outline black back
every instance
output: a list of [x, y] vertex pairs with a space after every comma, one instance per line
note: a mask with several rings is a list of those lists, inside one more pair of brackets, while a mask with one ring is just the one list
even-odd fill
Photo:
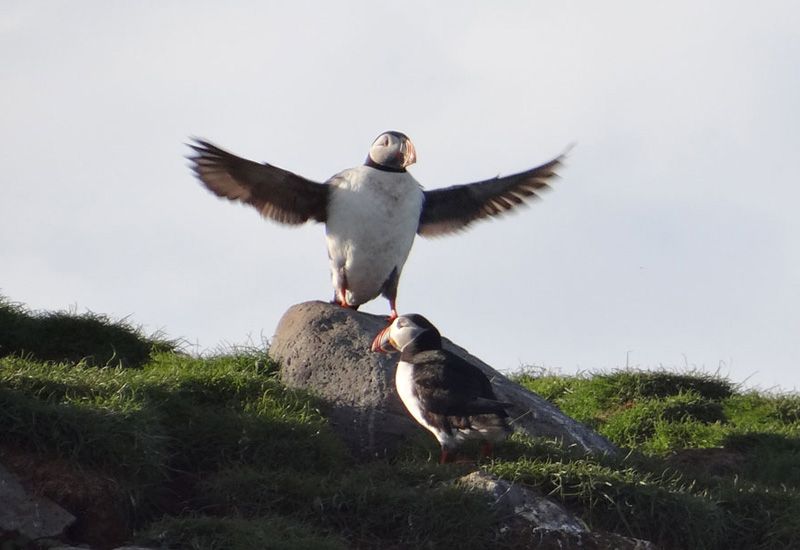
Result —
[[495, 414], [504, 418], [508, 416], [504, 409], [508, 404], [498, 401], [490, 381], [480, 369], [448, 351], [439, 349], [420, 352], [409, 358], [414, 367], [413, 372], [413, 380], [417, 394], [424, 410], [440, 415], [463, 417], [484, 414]]

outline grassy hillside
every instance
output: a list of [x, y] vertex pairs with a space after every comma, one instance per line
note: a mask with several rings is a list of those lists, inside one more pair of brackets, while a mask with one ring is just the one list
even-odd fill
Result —
[[[398, 456], [363, 464], [355, 461], [327, 425], [324, 406], [309, 395], [282, 387], [264, 350], [237, 349], [212, 357], [188, 357], [162, 338], [149, 338], [128, 324], [93, 315], [33, 314], [20, 306], [0, 300], [0, 461], [79, 517], [70, 537], [100, 547], [131, 540], [151, 545], [187, 549], [318, 548], [523, 548], [529, 545], [499, 526], [482, 499], [449, 482], [474, 469], [474, 465], [437, 465], [435, 443], [423, 433]], [[584, 456], [553, 441], [514, 438], [480, 467], [501, 476], [534, 486], [556, 498], [595, 528], [654, 541], [666, 548], [800, 548], [800, 396], [742, 392], [730, 381], [698, 373], [626, 371], [582, 377], [518, 374], [518, 380], [632, 452], [619, 459]], [[38, 548], [33, 542], [16, 539], [3, 548]]]

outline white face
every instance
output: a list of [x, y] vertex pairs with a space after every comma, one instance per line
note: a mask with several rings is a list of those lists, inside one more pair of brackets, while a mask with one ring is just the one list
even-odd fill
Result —
[[400, 316], [378, 334], [373, 341], [371, 349], [375, 352], [390, 352], [394, 350], [401, 351], [411, 342], [425, 330], [416, 324], [406, 316]]
[[425, 330], [415, 324], [408, 318], [404, 316], [400, 316], [390, 325], [389, 336], [392, 346], [401, 351], [421, 333]]
[[393, 133], [386, 132], [378, 136], [370, 148], [369, 155], [373, 162], [380, 165], [398, 168], [404, 168], [416, 162], [416, 153], [413, 145], [407, 137]]

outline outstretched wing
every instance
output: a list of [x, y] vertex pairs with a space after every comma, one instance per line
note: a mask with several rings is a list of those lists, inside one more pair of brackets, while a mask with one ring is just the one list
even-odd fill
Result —
[[263, 216], [285, 224], [301, 224], [311, 219], [321, 222], [326, 222], [329, 185], [309, 180], [290, 172], [266, 163], [262, 164], [236, 156], [204, 140], [195, 138], [193, 143], [188, 144], [195, 152], [189, 159], [192, 163], [191, 168], [203, 184], [217, 196], [249, 204], [256, 208]]
[[424, 237], [437, 236], [462, 230], [478, 219], [496, 216], [523, 204], [528, 200], [536, 200], [541, 192], [549, 189], [549, 182], [557, 177], [556, 170], [562, 163], [564, 154], [538, 167], [520, 173], [467, 184], [453, 186], [424, 192], [425, 199], [417, 232]]

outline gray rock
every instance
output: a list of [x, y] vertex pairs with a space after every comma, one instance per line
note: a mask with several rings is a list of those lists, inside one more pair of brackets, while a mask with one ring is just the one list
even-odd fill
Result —
[[514, 518], [520, 518], [531, 524], [534, 530], [559, 531], [571, 534], [578, 534], [589, 532], [584, 523], [570, 513], [559, 503], [519, 484], [509, 482], [479, 470], [459, 479], [458, 484], [470, 490], [477, 490], [485, 494], [502, 521]]
[[16, 532], [30, 539], [37, 539], [60, 536], [65, 529], [75, 521], [75, 517], [47, 498], [29, 494], [22, 485], [16, 476], [0, 464], [0, 533], [7, 532]]
[[[405, 437], [419, 433], [420, 428], [408, 415], [395, 390], [393, 375], [398, 356], [372, 353], [370, 349], [372, 339], [386, 324], [386, 317], [361, 313], [323, 302], [315, 301], [298, 304], [289, 308], [280, 321], [270, 347], [270, 356], [281, 364], [281, 377], [286, 386], [307, 389], [331, 404], [330, 417], [334, 427], [357, 454], [372, 456], [381, 455], [393, 449]], [[513, 404], [509, 410], [515, 430], [534, 436], [554, 437], [589, 452], [615, 454], [619, 450], [605, 438], [564, 414], [546, 400], [514, 383], [492, 368], [445, 338], [443, 346], [480, 368], [491, 379], [498, 398]], [[445, 335], [447, 327], [438, 327]]]
[[500, 526], [500, 533], [519, 542], [527, 543], [536, 548], [581, 548], [585, 550], [656, 550], [656, 546], [651, 542], [602, 531], [592, 531], [578, 518], [573, 515], [560, 503], [539, 493], [533, 489], [517, 483], [512, 483], [482, 471], [476, 471], [457, 480], [458, 485], [468, 490], [478, 491], [484, 494], [497, 515]]

